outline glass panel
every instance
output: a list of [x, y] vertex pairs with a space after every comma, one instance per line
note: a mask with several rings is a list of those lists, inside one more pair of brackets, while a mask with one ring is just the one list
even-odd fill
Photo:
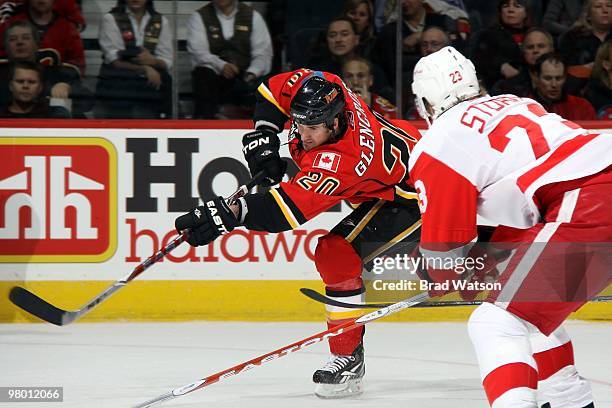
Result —
[[[547, 89], [536, 89], [535, 48], [544, 36], [552, 40], [546, 51], [557, 49], [567, 62], [567, 76], [562, 95], [587, 96], [603, 118], [609, 118], [610, 107], [602, 93], [609, 89], [605, 66], [610, 46], [603, 43], [598, 60], [596, 36], [582, 34], [578, 10], [555, 17], [543, 6], [547, 2], [518, 0], [491, 2], [472, 0], [345, 0], [341, 1], [315, 0], [304, 1], [272, 0], [256, 2], [179, 0], [47, 0], [49, 10], [36, 10], [38, 22], [57, 17], [43, 32], [37, 52], [33, 44], [35, 27], [13, 27], [14, 20], [27, 20], [31, 5], [8, 2], [0, 11], [0, 20], [6, 21], [0, 31], [32, 36], [21, 47], [22, 56], [10, 55], [19, 40], [7, 41], [3, 52], [9, 61], [36, 59], [43, 64], [47, 82], [40, 95], [50, 98], [51, 105], [67, 109], [76, 118], [160, 118], [249, 119], [252, 115], [257, 85], [275, 73], [303, 67], [335, 73], [363, 97], [372, 108], [390, 118], [418, 119], [410, 86], [414, 66], [421, 57], [449, 44], [473, 59], [485, 89], [493, 94], [510, 93], [538, 98]], [[0, 106], [6, 108], [12, 99], [9, 88], [10, 64], [0, 64], [2, 83]], [[543, 96], [541, 102], [553, 111], [566, 100], [548, 102]], [[528, 29], [541, 23], [550, 30], [550, 35], [543, 29], [533, 36]], [[587, 117], [570, 117], [576, 110], [568, 109], [568, 119], [582, 120]], [[507, 8], [508, 22], [502, 22], [502, 14]], [[521, 44], [531, 35], [529, 47]], [[525, 16], [521, 21], [512, 22], [516, 16]], [[575, 21], [577, 29], [567, 31]]]

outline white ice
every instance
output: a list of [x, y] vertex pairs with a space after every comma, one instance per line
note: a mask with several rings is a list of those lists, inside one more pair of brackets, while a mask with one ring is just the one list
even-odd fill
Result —
[[[166, 392], [323, 330], [322, 324], [306, 323], [243, 323], [192, 322], [188, 323], [154, 323], [75, 324], [58, 328], [47, 324], [0, 324], [0, 386], [64, 386], [64, 403], [0, 403], [0, 407], [23, 408], [131, 407]], [[381, 323], [368, 326], [366, 334], [366, 365], [365, 394], [350, 400], [319, 400], [312, 394], [311, 373], [327, 360], [327, 344], [319, 344], [197, 391], [165, 403], [161, 407], [267, 408], [284, 407], [332, 408], [393, 407], [409, 408], [488, 407], [481, 388], [474, 354], [466, 332], [466, 323]], [[611, 354], [612, 323], [581, 322], [573, 321], [566, 324], [573, 339], [577, 365], [581, 374], [591, 380], [598, 408], [612, 408], [612, 363]]]

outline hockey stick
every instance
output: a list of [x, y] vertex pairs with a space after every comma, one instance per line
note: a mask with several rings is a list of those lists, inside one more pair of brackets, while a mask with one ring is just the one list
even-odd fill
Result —
[[[96, 306], [101, 303], [124, 286], [133, 280], [154, 264], [163, 258], [187, 239], [188, 231], [183, 231], [180, 235], [173, 240], [160, 250], [135, 267], [128, 275], [117, 281], [92, 299], [86, 304], [76, 311], [71, 311], [60, 309], [38, 296], [23, 287], [15, 286], [10, 290], [9, 297], [12, 303], [29, 313], [39, 318], [55, 325], [62, 326], [69, 324], [86, 314]], [[262, 179], [264, 175], [263, 171], [258, 173], [246, 184], [241, 186], [231, 195], [225, 200], [228, 204], [232, 203], [238, 198], [244, 195]]]
[[[359, 304], [342, 302], [322, 294], [310, 288], [301, 288], [300, 292], [312, 300], [328, 305], [353, 309], [365, 309], [386, 307], [392, 305], [392, 303], [373, 303]], [[460, 306], [468, 306], [479, 305], [483, 303], [483, 301], [479, 300], [468, 301], [462, 300], [460, 301], [446, 301], [426, 302], [413, 306], [417, 308], [439, 307]], [[612, 301], [612, 296], [606, 295], [596, 297], [590, 300], [590, 302], [605, 302]]]
[[425, 301], [428, 297], [427, 293], [422, 293], [402, 301], [374, 311], [358, 318], [354, 318], [338, 326], [318, 333], [288, 345], [234, 366], [201, 379], [197, 381], [175, 389], [134, 407], [135, 408], [147, 408], [195, 391], [259, 366], [270, 361], [286, 356], [329, 338], [357, 328], [371, 322], [413, 306]]

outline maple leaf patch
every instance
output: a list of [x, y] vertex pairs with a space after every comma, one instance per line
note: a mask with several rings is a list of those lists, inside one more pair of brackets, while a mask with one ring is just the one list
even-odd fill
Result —
[[313, 164], [313, 168], [318, 168], [330, 171], [336, 173], [339, 167], [339, 164], [341, 159], [341, 155], [336, 153], [330, 152], [319, 152], [316, 157]]

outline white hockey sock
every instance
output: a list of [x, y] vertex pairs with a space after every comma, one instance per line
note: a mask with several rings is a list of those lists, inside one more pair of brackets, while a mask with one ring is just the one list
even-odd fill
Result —
[[509, 312], [489, 303], [482, 303], [471, 315], [468, 324], [468, 329], [479, 363], [481, 377], [490, 405], [495, 408], [537, 408], [536, 394], [537, 380], [536, 363], [532, 356], [531, 345], [529, 339], [529, 329], [526, 323]]
[[593, 402], [590, 384], [586, 379], [580, 377], [574, 365], [574, 358], [571, 340], [562, 326], [549, 336], [545, 336], [538, 331], [532, 334], [530, 339], [536, 362], [538, 366], [538, 402], [540, 406], [546, 403], [555, 408], [579, 408], [584, 407]]

